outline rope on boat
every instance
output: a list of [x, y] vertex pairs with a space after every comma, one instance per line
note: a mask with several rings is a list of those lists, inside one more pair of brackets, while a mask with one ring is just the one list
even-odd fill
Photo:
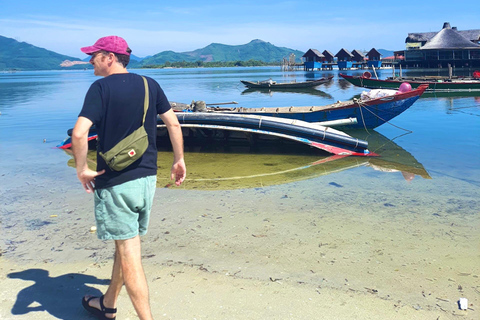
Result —
[[409, 133], [412, 133], [413, 131], [403, 128], [393, 124], [386, 120], [382, 118], [372, 111], [368, 109], [366, 105], [362, 105], [361, 101], [358, 101], [359, 108], [362, 118], [363, 123], [366, 131], [370, 134], [367, 129], [365, 125], [365, 120], [364, 122], [363, 116], [362, 107], [366, 109], [365, 110], [369, 112], [376, 117], [381, 120], [388, 124], [397, 128], [401, 130], [405, 131]]
[[[370, 133], [367, 128], [365, 122], [362, 110], [362, 107], [366, 107], [366, 105], [362, 105], [362, 101], [360, 100], [357, 101], [358, 104], [361, 116], [363, 125], [364, 125], [364, 128], [369, 135]], [[376, 116], [375, 113], [374, 115]]]

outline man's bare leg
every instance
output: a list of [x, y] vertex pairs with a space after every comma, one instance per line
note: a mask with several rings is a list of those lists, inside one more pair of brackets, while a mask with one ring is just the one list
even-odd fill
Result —
[[115, 241], [119, 260], [123, 277], [123, 281], [137, 314], [141, 320], [152, 320], [153, 318], [151, 312], [149, 300], [149, 291], [142, 264], [141, 257], [141, 246], [140, 237], [137, 235], [136, 237], [126, 240], [117, 240]]
[[[116, 246], [116, 250], [114, 258], [114, 262], [112, 270], [112, 276], [111, 281], [107, 290], [104, 295], [104, 299], [103, 303], [106, 308], [116, 308], [117, 299], [122, 288], [124, 283], [123, 278], [119, 256], [118, 248]], [[97, 309], [101, 309], [99, 298], [90, 300], [89, 305]], [[104, 315], [108, 318], [114, 318], [115, 314], [107, 313]], [[83, 299], [87, 299], [91, 296], [87, 296]]]

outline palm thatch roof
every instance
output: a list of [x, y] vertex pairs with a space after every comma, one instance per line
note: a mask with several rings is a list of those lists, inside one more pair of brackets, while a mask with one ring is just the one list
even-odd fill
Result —
[[316, 56], [320, 58], [324, 58], [325, 56], [316, 49], [310, 49], [301, 57], [305, 57]]
[[363, 58], [366, 56], [363, 54], [364, 53], [360, 51], [355, 49], [355, 50], [352, 51], [352, 53], [354, 56], [358, 56]]
[[440, 31], [424, 45], [424, 46], [420, 48], [421, 50], [434, 49], [449, 49], [480, 48], [480, 45], [472, 42], [466, 38], [454, 29], [450, 28], [450, 25], [446, 23], [441, 31]]
[[335, 56], [330, 51], [326, 50], [325, 50], [322, 52], [324, 56], [328, 58], [332, 58], [332, 60]]
[[380, 56], [382, 55], [379, 51], [374, 48], [373, 48], [366, 54], [369, 58], [369, 56]]
[[338, 59], [345, 58], [350, 59], [354, 57], [352, 53], [346, 49], [343, 48], [339, 50], [339, 52], [334, 56], [338, 58], [340, 58]]
[[[464, 30], [459, 31], [456, 27], [451, 28], [449, 22], [445, 22], [442, 29], [449, 28], [456, 31], [461, 35], [470, 41], [475, 43], [480, 41], [480, 29]], [[427, 42], [437, 35], [438, 32], [425, 32], [421, 33], [409, 33], [404, 43]]]

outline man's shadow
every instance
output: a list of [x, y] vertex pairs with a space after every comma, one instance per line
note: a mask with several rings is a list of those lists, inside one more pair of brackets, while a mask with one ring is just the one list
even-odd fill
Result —
[[88, 294], [98, 296], [102, 295], [99, 290], [86, 285], [90, 284], [109, 285], [109, 280], [102, 280], [92, 276], [82, 274], [74, 273], [65, 274], [57, 277], [50, 277], [48, 270], [38, 269], [28, 269], [23, 271], [8, 274], [8, 278], [13, 279], [20, 279], [28, 281], [34, 281], [35, 283], [28, 287], [23, 289], [18, 293], [16, 301], [11, 311], [12, 315], [18, 315], [38, 311], [45, 311], [59, 319], [84, 319], [88, 317], [88, 314], [81, 305], [81, 300], [84, 295]]

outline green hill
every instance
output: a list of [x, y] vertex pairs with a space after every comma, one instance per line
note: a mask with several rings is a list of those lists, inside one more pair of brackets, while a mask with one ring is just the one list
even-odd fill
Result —
[[[288, 58], [292, 53], [295, 54], [297, 62], [301, 62], [303, 52], [287, 48], [274, 46], [270, 43], [260, 40], [254, 40], [246, 44], [236, 46], [213, 43], [201, 49], [189, 52], [178, 53], [171, 51], [164, 51], [139, 61], [132, 59], [129, 65], [130, 68], [136, 68], [140, 67], [165, 64], [165, 62], [194, 62], [198, 61], [209, 62], [219, 62], [242, 61], [256, 60], [270, 63], [273, 62], [281, 62], [283, 58]], [[11, 69], [22, 70], [43, 70], [92, 68], [91, 64], [84, 64], [77, 58], [56, 53], [24, 42], [20, 42], [14, 39], [0, 36], [0, 70], [7, 70]]]
[[215, 43], [210, 44], [204, 48], [189, 52], [178, 53], [171, 51], [167, 51], [161, 52], [151, 57], [145, 59], [140, 62], [142, 66], [153, 65], [160, 65], [166, 62], [179, 62], [183, 61], [190, 62], [198, 61], [211, 62], [240, 61], [257, 60], [267, 62], [280, 62], [284, 57], [288, 58], [291, 53], [295, 54], [297, 62], [300, 62], [304, 52], [287, 48], [274, 46], [270, 43], [260, 40], [254, 40], [247, 44], [234, 46]]
[[[59, 65], [66, 60], [74, 61], [78, 61], [78, 58], [63, 55], [41, 48], [32, 45], [24, 42], [20, 42], [14, 39], [0, 36], [0, 70], [16, 69], [17, 70], [43, 70], [64, 69]], [[84, 68], [88, 65], [75, 65], [68, 68]]]
[[178, 53], [171, 51], [164, 51], [144, 59], [139, 62], [141, 66], [155, 65], [159, 65], [163, 64], [168, 61], [171, 62], [178, 62], [182, 61], [193, 62], [197, 60], [199, 60], [192, 57], [182, 53]]

